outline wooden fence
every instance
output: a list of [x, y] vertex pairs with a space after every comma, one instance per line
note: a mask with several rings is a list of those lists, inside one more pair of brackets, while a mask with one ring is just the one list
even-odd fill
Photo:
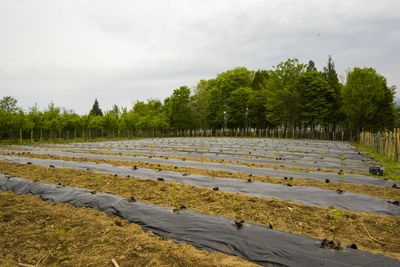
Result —
[[385, 131], [376, 133], [366, 132], [361, 132], [360, 137], [360, 143], [370, 148], [376, 152], [381, 154], [390, 159], [397, 162], [400, 162], [400, 154], [399, 156], [400, 148], [400, 128], [396, 128], [392, 131]]

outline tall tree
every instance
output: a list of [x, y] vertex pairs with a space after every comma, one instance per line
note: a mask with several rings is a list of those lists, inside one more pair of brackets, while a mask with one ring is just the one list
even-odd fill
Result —
[[227, 100], [227, 109], [226, 113], [227, 117], [227, 127], [234, 129], [239, 128], [243, 129], [247, 126], [248, 112], [248, 102], [251, 92], [251, 88], [240, 87], [231, 92], [230, 96]]
[[368, 130], [373, 131], [382, 130], [386, 127], [392, 127], [394, 119], [394, 104], [393, 99], [395, 87], [388, 88], [386, 78], [376, 72], [376, 70], [372, 68], [360, 68], [356, 67], [347, 74], [347, 82], [342, 91], [343, 97], [343, 108], [351, 128], [357, 131]]
[[266, 70], [257, 70], [254, 75], [253, 81], [252, 81], [251, 85], [252, 89], [256, 91], [260, 91], [265, 88], [266, 81], [268, 80], [269, 76], [269, 72]]
[[171, 127], [178, 130], [191, 129], [195, 126], [195, 119], [193, 111], [190, 105], [190, 89], [186, 86], [181, 86], [179, 89], [175, 89], [171, 97], [165, 100], [168, 111], [168, 116]]
[[103, 113], [99, 106], [99, 104], [96, 98], [95, 101], [93, 105], [91, 111], [90, 109], [89, 115], [96, 115], [103, 116]]
[[207, 90], [208, 90], [210, 86], [210, 82], [205, 80], [200, 80], [200, 82], [195, 86], [193, 95], [190, 100], [193, 107], [193, 110], [195, 115], [199, 120], [199, 127], [204, 129], [208, 127], [207, 116]]
[[330, 55], [329, 54], [327, 66], [323, 70], [324, 76], [330, 87], [334, 93], [332, 101], [332, 105], [330, 107], [329, 114], [330, 112], [329, 118], [329, 122], [332, 123], [332, 129], [336, 131], [336, 127], [339, 122], [344, 120], [344, 113], [342, 109], [341, 89], [342, 85], [339, 83], [338, 76], [335, 69], [335, 65]]
[[307, 66], [306, 71], [317, 71], [317, 68], [315, 66], [315, 62], [312, 60], [310, 60]]
[[18, 110], [17, 104], [17, 100], [14, 98], [10, 96], [4, 96], [0, 101], [0, 110], [7, 112], [17, 112]]
[[332, 104], [333, 106], [332, 100], [334, 96], [333, 88], [332, 90], [328, 83], [324, 78], [323, 74], [319, 72], [314, 70], [315, 71], [308, 71], [301, 74], [297, 80], [296, 87], [299, 92], [300, 98], [299, 104], [298, 108], [299, 120], [314, 130], [316, 125], [324, 126], [329, 123], [329, 117]]
[[272, 71], [267, 83], [266, 88], [268, 96], [265, 107], [266, 107], [266, 118], [269, 123], [273, 125], [279, 126], [283, 124], [287, 127], [290, 127], [294, 131], [296, 127], [297, 114], [299, 99], [299, 94], [296, 85], [297, 78], [304, 72], [306, 65], [299, 63], [298, 59], [288, 59], [288, 60], [277, 65], [274, 71]]

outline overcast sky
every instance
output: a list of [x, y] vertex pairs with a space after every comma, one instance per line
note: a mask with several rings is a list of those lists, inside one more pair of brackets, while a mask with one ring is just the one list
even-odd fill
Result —
[[173, 1], [163, 0], [154, 1], [52, 0], [0, 0], [0, 97], [10, 95], [16, 98], [20, 106], [27, 108], [37, 103], [43, 109], [53, 100], [57, 106], [63, 106], [82, 114], [88, 113], [96, 97], [103, 110], [110, 109], [113, 104], [130, 108], [135, 100], [145, 100], [151, 98], [163, 99], [171, 94], [174, 89], [182, 85], [193, 86], [201, 79], [213, 78], [219, 73], [238, 66], [244, 66], [251, 70], [268, 69], [289, 58], [297, 58], [304, 63], [314, 60], [318, 69], [326, 65], [328, 55], [332, 55], [338, 73], [342, 75], [355, 66], [375, 68], [378, 72], [388, 78], [388, 84], [400, 87], [400, 0], [349, 0], [345, 1], [315, 0], [267, 0], [263, 1], [249, 0], [240, 1], [226, 0]]

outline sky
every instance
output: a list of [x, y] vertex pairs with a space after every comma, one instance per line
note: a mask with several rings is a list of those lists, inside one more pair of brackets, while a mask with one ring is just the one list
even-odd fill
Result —
[[0, 97], [10, 95], [18, 100], [18, 105], [26, 109], [36, 104], [43, 110], [52, 100], [56, 106], [62, 106], [81, 114], [88, 113], [96, 97], [103, 110], [111, 109], [113, 104], [130, 108], [138, 100], [143, 101], [154, 98], [162, 100], [171, 95], [174, 89], [184, 85], [193, 87], [202, 79], [210, 79], [227, 70], [242, 66], [251, 70], [270, 69], [289, 58], [297, 58], [303, 63], [313, 60], [320, 71], [325, 66], [330, 54], [333, 59], [338, 73], [343, 81], [347, 72], [355, 67], [372, 67], [388, 79], [388, 86], [397, 85], [396, 98], [400, 96], [400, 0], [334, 0], [268, 0], [263, 1], [251, 0], [238, 1], [234, 0], [158, 0], [136, 1], [132, 0], [1, 0], [0, 5]]

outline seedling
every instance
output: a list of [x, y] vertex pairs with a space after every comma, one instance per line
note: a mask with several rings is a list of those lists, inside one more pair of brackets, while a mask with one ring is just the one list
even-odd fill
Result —
[[328, 214], [329, 222], [330, 225], [332, 229], [334, 235], [333, 238], [334, 240], [336, 235], [339, 228], [339, 221], [341, 217], [343, 214], [343, 210], [341, 209], [331, 209]]

